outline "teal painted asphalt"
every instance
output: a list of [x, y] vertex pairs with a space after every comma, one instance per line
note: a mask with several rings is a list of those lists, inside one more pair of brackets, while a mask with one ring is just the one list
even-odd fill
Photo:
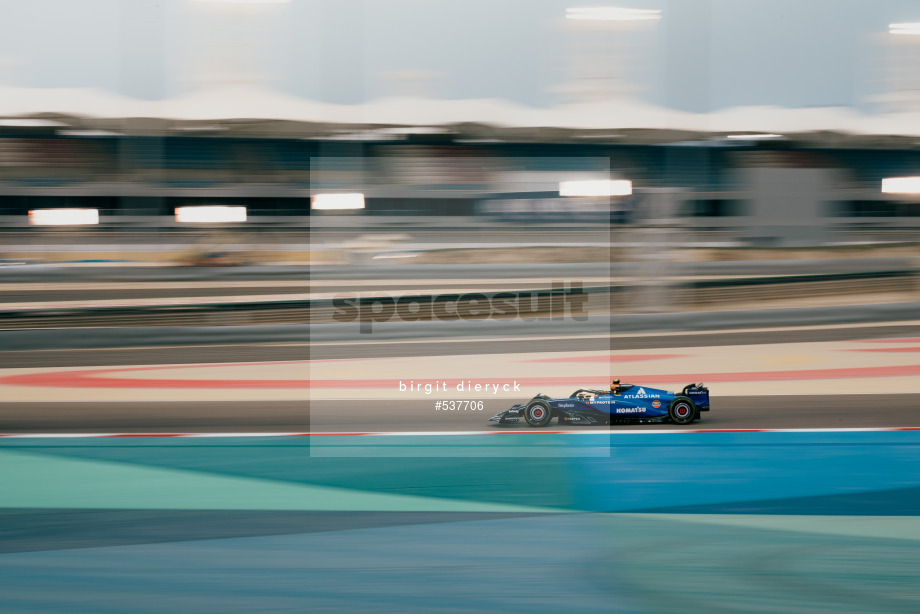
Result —
[[[411, 437], [305, 438], [21, 439], [0, 440], [0, 557], [4, 612], [262, 612], [348, 611], [387, 612], [732, 612], [911, 613], [920, 611], [920, 556], [920, 432], [814, 432], [806, 433], [720, 433]], [[603, 457], [578, 454], [586, 449], [605, 450]]]
[[178, 541], [0, 555], [4, 612], [56, 613], [191, 612], [253, 612], [496, 613], [515, 612], [541, 614], [610, 612], [679, 614], [700, 613], [730, 614], [774, 612], [837, 614], [915, 614], [920, 608], [916, 579], [920, 573], [916, 541], [691, 523], [665, 514], [642, 519], [614, 514], [575, 514], [443, 522], [327, 532]]
[[[836, 501], [840, 513], [876, 514], [920, 514], [920, 431], [849, 432], [815, 432], [635, 434], [483, 436], [385, 436], [298, 438], [190, 438], [10, 439], [0, 441], [0, 453], [38, 455], [34, 465], [12, 456], [4, 463], [17, 469], [0, 473], [0, 507], [16, 507], [17, 485], [46, 482], [44, 475], [74, 467], [83, 467], [64, 499], [75, 497], [81, 488], [91, 489], [97, 501], [105, 499], [105, 470], [122, 476], [133, 471], [157, 469], [179, 471], [145, 483], [168, 489], [193, 477], [197, 485], [218, 477], [255, 480], [261, 483], [306, 485], [372, 493], [527, 507], [599, 512], [663, 511], [680, 512], [719, 513], [748, 502], [787, 501], [792, 507], [784, 511], [774, 507], [773, 513], [807, 513], [808, 500], [824, 501], [820, 513], [828, 513], [828, 501]], [[213, 489], [225, 488], [227, 501], [242, 492], [233, 482], [223, 481]], [[95, 463], [91, 466], [72, 464], [78, 459]], [[879, 506], [872, 507], [873, 498], [881, 497]], [[580, 455], [585, 449], [600, 456]], [[96, 470], [100, 479], [90, 482]]]

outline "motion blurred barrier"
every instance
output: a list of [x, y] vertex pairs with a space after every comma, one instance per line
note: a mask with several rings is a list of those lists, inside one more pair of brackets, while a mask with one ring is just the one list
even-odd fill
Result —
[[[148, 304], [136, 300], [134, 304], [75, 306], [71, 304], [21, 308], [12, 303], [0, 307], [0, 328], [9, 329], [121, 326], [234, 326], [260, 324], [413, 321], [445, 320], [438, 314], [449, 313], [451, 320], [484, 319], [457, 314], [458, 299], [470, 293], [432, 293], [405, 291], [398, 294], [384, 292], [342, 293], [336, 298], [247, 299], [243, 297], [232, 301], [203, 298], [159, 299]], [[862, 272], [656, 281], [666, 290], [662, 295], [661, 311], [695, 311], [748, 303], [768, 304], [793, 298], [802, 299], [842, 296], [852, 298], [859, 295], [900, 294], [903, 301], [915, 298], [918, 292], [918, 275], [915, 269]], [[490, 311], [487, 319], [510, 319], [571, 316], [569, 312], [560, 313], [560, 288], [556, 286], [539, 286], [512, 292], [483, 289], [474, 293], [485, 301], [509, 300], [517, 309], [504, 314]], [[585, 294], [584, 306], [586, 315], [626, 314], [636, 312], [637, 296], [648, 290], [648, 282], [635, 282], [616, 285], [602, 284], [579, 286], [578, 291]], [[433, 309], [413, 311], [407, 319], [395, 307], [399, 299], [409, 299]], [[344, 314], [342, 298], [351, 299], [355, 311]]]
[[[845, 305], [818, 307], [611, 315], [606, 317], [589, 316], [588, 321], [555, 323], [545, 318], [533, 322], [492, 320], [477, 324], [489, 337], [494, 339], [553, 334], [583, 335], [638, 334], [651, 332], [716, 331], [743, 328], [764, 328], [798, 326], [815, 326], [914, 321], [920, 311], [920, 301], [863, 305]], [[365, 338], [352, 323], [222, 326], [146, 326], [87, 328], [0, 329], [0, 347], [4, 351], [174, 346], [179, 345], [230, 345], [322, 342], [331, 343], [346, 342]], [[388, 322], [374, 326], [374, 339], [380, 341], [462, 337], [471, 333], [468, 322]]]

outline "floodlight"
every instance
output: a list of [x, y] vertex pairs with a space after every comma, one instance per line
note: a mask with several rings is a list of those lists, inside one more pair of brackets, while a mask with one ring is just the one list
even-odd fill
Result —
[[336, 210], [359, 209], [365, 209], [365, 204], [364, 195], [361, 193], [325, 193], [313, 195], [311, 205], [312, 209], [319, 210]]
[[580, 20], [615, 21], [657, 20], [661, 18], [661, 11], [656, 9], [636, 9], [616, 7], [591, 7], [587, 8], [572, 8], [566, 9], [566, 18]]
[[919, 176], [908, 177], [886, 178], [882, 180], [881, 192], [885, 193], [898, 194], [920, 194], [920, 177]]
[[245, 222], [247, 218], [247, 210], [245, 206], [185, 206], [175, 208], [175, 217], [177, 222], [184, 223], [213, 223], [236, 222]]
[[29, 220], [30, 224], [43, 226], [60, 225], [95, 225], [99, 223], [99, 213], [97, 209], [84, 209], [71, 208], [67, 209], [41, 209], [29, 211]]
[[916, 22], [912, 23], [899, 23], [889, 24], [889, 34], [908, 35], [920, 35], [920, 22]]
[[630, 180], [582, 180], [580, 181], [563, 181], [559, 183], [559, 192], [560, 196], [578, 196], [582, 197], [591, 196], [624, 196], [632, 194], [632, 185]]

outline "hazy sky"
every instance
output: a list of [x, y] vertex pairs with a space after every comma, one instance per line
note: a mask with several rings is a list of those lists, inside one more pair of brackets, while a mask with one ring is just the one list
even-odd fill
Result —
[[[571, 75], [571, 51], [578, 41], [564, 17], [566, 7], [608, 5], [604, 2], [553, 0], [294, 0], [260, 22], [263, 35], [253, 46], [263, 56], [264, 78], [278, 89], [303, 97], [327, 102], [358, 103], [393, 92], [393, 80], [385, 76], [396, 71], [424, 71], [428, 92], [439, 98], [501, 98], [534, 106], [551, 106], [560, 100], [559, 88]], [[740, 105], [767, 104], [799, 107], [833, 105], [866, 106], [866, 97], [879, 91], [883, 54], [871, 36], [886, 33], [889, 22], [920, 21], [920, 0], [630, 0], [615, 5], [662, 10], [663, 19], [627, 32], [611, 33], [630, 65], [629, 78], [639, 86], [639, 97], [684, 110], [705, 111]], [[0, 56], [6, 60], [4, 84], [37, 87], [95, 87], [145, 99], [166, 98], [189, 88], [204, 47], [213, 48], [213, 19], [201, 17], [202, 4], [191, 0], [0, 0]]]

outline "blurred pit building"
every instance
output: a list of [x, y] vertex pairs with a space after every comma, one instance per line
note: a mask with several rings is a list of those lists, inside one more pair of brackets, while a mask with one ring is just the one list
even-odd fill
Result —
[[[410, 225], [460, 227], [505, 224], [518, 231], [536, 224], [635, 224], [655, 218], [679, 218], [681, 226], [709, 236], [767, 246], [903, 238], [920, 226], [920, 190], [908, 182], [894, 192], [882, 189], [885, 179], [920, 176], [920, 154], [913, 136], [855, 135], [824, 130], [791, 134], [719, 133], [669, 129], [628, 129], [524, 128], [472, 122], [424, 126], [323, 123], [275, 120], [177, 120], [150, 118], [105, 119], [43, 114], [0, 119], [0, 229], [7, 234], [46, 231], [30, 224], [29, 211], [76, 208], [98, 210], [97, 233], [175, 230], [187, 227], [175, 219], [176, 208], [192, 206], [245, 206], [245, 229], [292, 231], [311, 226], [369, 228]], [[363, 202], [354, 210], [311, 208], [311, 196], [338, 193], [363, 194]], [[608, 181], [622, 188], [578, 196], [566, 195], [560, 183], [579, 180]], [[668, 203], [664, 211], [654, 205], [666, 191]]]

